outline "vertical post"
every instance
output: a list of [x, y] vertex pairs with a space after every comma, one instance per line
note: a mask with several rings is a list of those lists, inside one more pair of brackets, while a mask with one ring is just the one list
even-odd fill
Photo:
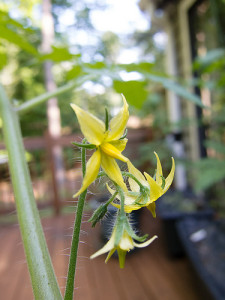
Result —
[[52, 154], [54, 149], [55, 144], [54, 146], [55, 141], [52, 138], [51, 133], [50, 135], [48, 131], [45, 134], [45, 142], [47, 150], [47, 157], [48, 163], [47, 163], [50, 168], [52, 182], [53, 198], [53, 203], [54, 207], [55, 215], [59, 215], [61, 206], [60, 200], [60, 196], [58, 187], [56, 173], [57, 175], [57, 167], [55, 164], [55, 160]]
[[[51, 141], [49, 150], [51, 151], [50, 155], [51, 159], [52, 170], [53, 182], [55, 201], [56, 204], [55, 211], [57, 215], [59, 212], [59, 208], [57, 202], [59, 198], [60, 191], [62, 188], [64, 181], [64, 174], [63, 157], [62, 150], [61, 146], [53, 142], [61, 136], [61, 126], [60, 111], [58, 105], [58, 101], [56, 97], [48, 99], [47, 106], [48, 127], [49, 135], [49, 140]], [[43, 53], [50, 53], [54, 38], [54, 22], [52, 12], [52, 5], [51, 0], [43, 0], [42, 5], [42, 49]], [[52, 68], [52, 62], [47, 59], [44, 63], [45, 84], [47, 92], [51, 92], [56, 89], [56, 85], [53, 77]]]
[[[180, 129], [177, 125], [174, 125], [180, 121], [182, 117], [180, 99], [175, 93], [171, 91], [167, 91], [168, 109], [170, 122], [173, 124], [173, 132], [172, 131], [171, 136], [173, 151], [177, 158], [184, 158], [185, 154], [184, 151], [184, 147], [182, 139], [182, 133]], [[168, 23], [166, 27], [167, 29], [168, 40], [167, 47], [167, 70], [169, 74], [173, 76], [177, 76], [177, 69], [176, 60], [175, 53], [176, 55], [175, 46], [175, 38], [174, 28]], [[177, 163], [176, 167], [175, 180], [175, 186], [177, 190], [184, 191], [187, 187], [187, 183], [186, 172], [185, 168], [181, 163]]]

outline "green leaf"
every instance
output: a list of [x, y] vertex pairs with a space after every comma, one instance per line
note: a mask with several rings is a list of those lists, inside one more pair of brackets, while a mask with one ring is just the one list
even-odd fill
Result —
[[6, 66], [7, 62], [7, 54], [3, 52], [0, 52], [0, 70]]
[[73, 79], [81, 75], [83, 71], [81, 66], [79, 65], [75, 65], [72, 69], [68, 71], [66, 75], [66, 79], [69, 80]]
[[154, 65], [154, 64], [147, 62], [141, 62], [137, 64], [133, 63], [134, 64], [122, 64], [119, 66], [123, 69], [124, 69], [129, 72], [136, 72], [134, 71], [142, 73], [143, 72], [150, 72], [152, 69]]
[[3, 11], [0, 10], [0, 24], [5, 25], [8, 27], [10, 26], [10, 27], [21, 30], [21, 31], [29, 33], [34, 33], [36, 32], [32, 29], [28, 27], [24, 27], [24, 25], [15, 20], [11, 18], [7, 12]]
[[147, 98], [148, 94], [145, 88], [146, 84], [146, 82], [142, 81], [125, 81], [127, 82], [115, 80], [114, 79], [113, 86], [117, 93], [123, 93], [127, 100], [129, 104], [130, 104], [140, 109]]
[[225, 53], [225, 49], [219, 48], [217, 49], [216, 49], [209, 51], [206, 55], [202, 57], [198, 57], [195, 61], [193, 65], [194, 69], [204, 68], [209, 66], [215, 63], [217, 63], [222, 59], [224, 62]]
[[223, 161], [212, 158], [205, 158], [196, 163], [195, 166], [197, 167], [198, 171], [199, 174], [197, 179], [195, 182], [195, 189], [196, 191], [200, 191], [205, 190], [210, 187], [217, 183], [218, 183], [225, 179], [225, 162]]
[[89, 63], [85, 64], [85, 67], [93, 69], [102, 69], [106, 67], [105, 63], [103, 62], [96, 62], [94, 63]]
[[41, 58], [43, 60], [47, 60], [45, 59], [51, 60], [55, 62], [59, 62], [71, 60], [75, 58], [77, 58], [81, 56], [79, 55], [75, 55], [70, 53], [67, 47], [58, 47], [52, 46], [52, 52], [48, 54], [42, 55]]
[[203, 108], [208, 108], [201, 102], [201, 98], [200, 98], [196, 95], [190, 92], [181, 85], [172, 80], [165, 77], [160, 76], [151, 74], [146, 74], [146, 77], [153, 81], [161, 84], [167, 89], [173, 91], [173, 92], [181, 97], [186, 99]]
[[26, 51], [27, 52], [32, 54], [36, 56], [38, 55], [38, 51], [24, 38], [22, 36], [15, 32], [3, 25], [0, 25], [0, 38], [4, 39], [13, 44]]

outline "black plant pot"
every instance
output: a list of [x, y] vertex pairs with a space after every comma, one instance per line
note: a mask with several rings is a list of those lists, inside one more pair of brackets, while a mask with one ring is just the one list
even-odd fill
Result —
[[[177, 230], [177, 223], [181, 220], [191, 217], [195, 217], [200, 219], [211, 218], [213, 217], [213, 212], [211, 209], [204, 207], [194, 210], [185, 210], [180, 207], [175, 205], [171, 202], [166, 202], [166, 195], [161, 198], [157, 204], [157, 210], [162, 221], [164, 236], [166, 244], [168, 254], [170, 258], [179, 258], [185, 256], [185, 252]], [[186, 195], [182, 196], [181, 194], [180, 199], [181, 203], [186, 196]], [[169, 192], [170, 196], [172, 196], [173, 192]]]
[[204, 285], [205, 289], [207, 292], [208, 297], [203, 299], [225, 300], [225, 287], [224, 283], [225, 275], [225, 222], [217, 221], [210, 218], [202, 218], [192, 217], [194, 216], [182, 219], [177, 224], [178, 234], [182, 243], [183, 247], [199, 277]]

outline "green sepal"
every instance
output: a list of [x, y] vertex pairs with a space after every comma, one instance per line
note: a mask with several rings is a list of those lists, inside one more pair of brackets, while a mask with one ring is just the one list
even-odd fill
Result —
[[105, 106], [105, 131], [108, 131], [109, 127], [109, 117], [108, 110]]
[[107, 212], [108, 205], [114, 200], [117, 194], [117, 192], [115, 192], [111, 198], [104, 204], [100, 205], [94, 212], [91, 217], [91, 218], [87, 221], [92, 222], [92, 227], [96, 227], [94, 226], [104, 217]]
[[125, 229], [131, 237], [139, 242], [143, 242], [148, 238], [148, 234], [146, 234], [142, 236], [140, 236], [136, 235], [136, 234], [132, 228], [130, 224], [128, 219], [126, 220]]
[[160, 176], [162, 179], [162, 183], [161, 188], [164, 189], [165, 185], [165, 179], [162, 175]]
[[123, 249], [118, 248], [117, 250], [119, 259], [119, 262], [120, 268], [124, 268], [125, 264], [125, 260], [127, 251], [121, 250]]
[[95, 149], [96, 147], [96, 145], [92, 144], [84, 144], [73, 142], [71, 142], [72, 144], [78, 147], [89, 149]]
[[127, 215], [120, 214], [120, 211], [117, 218], [116, 226], [115, 224], [116, 228], [115, 238], [115, 242], [114, 246], [117, 247], [120, 241], [123, 234], [125, 228], [126, 216]]
[[125, 139], [127, 136], [128, 130], [126, 128], [124, 134], [119, 140]]
[[91, 217], [91, 218], [87, 221], [92, 223], [92, 227], [96, 227], [94, 226], [104, 217], [107, 212], [107, 206], [103, 204], [99, 206], [94, 212]]
[[149, 188], [145, 187], [146, 186], [141, 186], [140, 189], [139, 195], [135, 201], [135, 204], [142, 206], [144, 206], [149, 200], [149, 195], [150, 191]]

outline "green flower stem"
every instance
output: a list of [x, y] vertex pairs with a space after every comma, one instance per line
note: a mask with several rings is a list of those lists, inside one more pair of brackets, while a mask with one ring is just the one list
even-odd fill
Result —
[[13, 109], [8, 99], [2, 86], [0, 84], [0, 112], [3, 123], [3, 131], [5, 144], [8, 152], [9, 165], [14, 192], [17, 211], [20, 228], [24, 247], [31, 279], [35, 299], [44, 300], [44, 299], [55, 300], [60, 300], [62, 297], [56, 279], [45, 240], [36, 204], [33, 193], [31, 181], [29, 172], [25, 157], [25, 150], [23, 144], [21, 132], [17, 114]]
[[129, 177], [135, 181], [140, 187], [144, 187], [143, 186], [137, 178], [132, 174], [128, 172], [122, 172], [122, 176]]
[[81, 85], [87, 81], [93, 79], [93, 74], [92, 76], [88, 75], [86, 75], [75, 81], [72, 81], [59, 88], [52, 92], [48, 92], [34, 98], [30, 100], [25, 102], [19, 106], [14, 109], [21, 114], [22, 113], [24, 113], [32, 109], [38, 105], [46, 101], [51, 98], [58, 96], [70, 90], [71, 90], [77, 86], [79, 87]]
[[124, 193], [121, 187], [118, 185], [114, 183], [115, 184], [120, 197], [121, 206], [120, 209], [120, 215], [122, 216], [126, 215], [125, 212], [124, 208], [125, 198]]
[[[78, 249], [81, 224], [83, 212], [84, 204], [87, 192], [87, 188], [80, 196], [78, 202], [76, 214], [76, 219], [74, 225], [74, 230], [72, 240], [70, 256], [68, 271], [67, 279], [66, 288], [64, 299], [65, 300], [73, 300], [74, 289], [75, 279], [76, 266]], [[85, 176], [86, 168], [86, 161], [85, 152], [86, 154], [85, 148], [82, 148], [82, 167], [83, 177]], [[85, 143], [85, 141], [82, 142]]]

